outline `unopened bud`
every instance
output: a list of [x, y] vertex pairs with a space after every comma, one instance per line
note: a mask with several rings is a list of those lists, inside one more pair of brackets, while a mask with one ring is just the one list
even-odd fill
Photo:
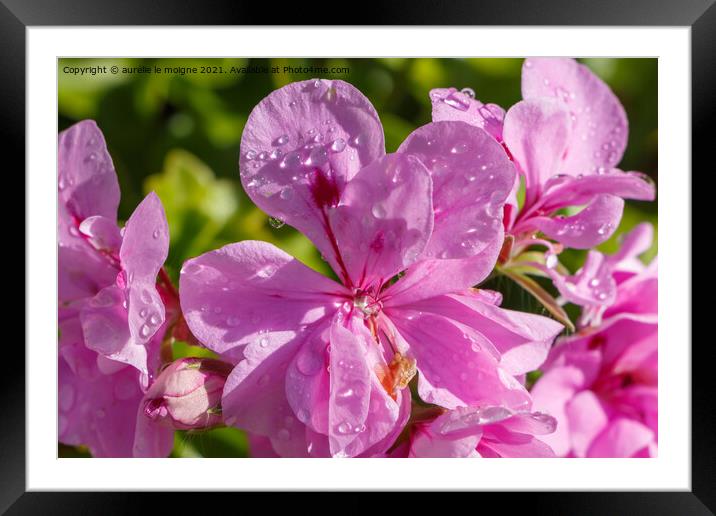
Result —
[[145, 416], [159, 423], [181, 430], [210, 428], [222, 423], [221, 399], [225, 381], [233, 366], [215, 359], [189, 357], [176, 360], [162, 371], [145, 395], [143, 402]]

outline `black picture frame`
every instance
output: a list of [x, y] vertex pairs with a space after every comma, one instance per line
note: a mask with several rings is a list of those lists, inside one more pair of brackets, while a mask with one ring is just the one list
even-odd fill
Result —
[[[340, 23], [355, 25], [537, 25], [560, 26], [682, 26], [691, 28], [692, 118], [692, 169], [702, 171], [702, 177], [713, 174], [713, 143], [710, 132], [716, 87], [716, 57], [714, 50], [716, 27], [716, 7], [713, 0], [504, 0], [416, 1], [394, 0], [386, 5], [356, 9], [352, 17], [342, 17]], [[336, 23], [329, 17], [338, 11], [312, 2], [309, 9], [305, 4], [286, 5], [274, 11], [259, 3], [240, 3], [236, 1], [190, 1], [154, 0], [150, 2], [93, 0], [0, 0], [0, 101], [2, 108], [0, 141], [7, 150], [5, 157], [16, 156], [16, 170], [25, 169], [25, 63], [26, 29], [31, 26], [54, 25], [239, 25], [268, 23], [275, 25], [294, 23], [299, 20], [313, 25]], [[553, 514], [713, 514], [716, 509], [716, 413], [710, 393], [713, 385], [709, 374], [716, 355], [711, 339], [695, 341], [692, 347], [692, 490], [688, 492], [620, 492], [497, 494], [510, 497], [509, 509]], [[3, 406], [0, 433], [0, 511], [9, 514], [125, 514], [147, 507], [150, 494], [92, 493], [51, 493], [25, 492], [25, 357], [13, 355], [13, 367], [5, 367], [0, 377]], [[189, 495], [178, 493], [161, 502], [167, 512], [181, 506], [179, 513], [192, 512], [193, 506], [205, 511], [234, 494]], [[357, 509], [367, 503], [356, 495], [344, 495], [350, 498], [342, 503]], [[694, 304], [696, 321], [709, 303]], [[485, 498], [480, 498], [480, 507], [486, 507]], [[692, 207], [692, 221], [698, 222]], [[662, 343], [683, 346], [688, 343]], [[669, 129], [662, 128], [662, 138]], [[474, 494], [483, 497], [494, 494]]]

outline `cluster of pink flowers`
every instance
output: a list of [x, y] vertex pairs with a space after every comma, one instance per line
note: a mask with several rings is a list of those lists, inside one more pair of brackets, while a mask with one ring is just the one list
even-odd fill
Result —
[[[626, 199], [654, 199], [654, 186], [643, 174], [616, 169], [628, 141], [625, 111], [610, 89], [584, 66], [571, 59], [527, 59], [523, 65], [522, 100], [508, 110], [476, 100], [470, 89], [440, 88], [430, 92], [434, 120], [411, 133], [395, 153], [386, 153], [379, 115], [362, 92], [344, 81], [314, 80], [292, 83], [269, 94], [250, 113], [241, 141], [240, 178], [249, 198], [269, 215], [291, 225], [310, 238], [335, 273], [335, 279], [323, 276], [269, 243], [244, 240], [185, 261], [177, 291], [163, 267], [170, 246], [167, 223], [159, 197], [149, 193], [121, 230], [116, 223], [119, 184], [101, 132], [93, 121], [80, 122], [59, 136], [59, 441], [88, 447], [94, 456], [168, 456], [176, 430], [232, 426], [248, 432], [254, 456], [307, 457], [472, 457], [653, 456], [657, 446], [657, 380], [656, 261], [646, 267], [636, 257], [651, 245], [651, 226], [640, 225], [625, 238], [619, 252], [608, 257], [592, 249], [615, 233]], [[524, 271], [551, 279], [561, 298], [582, 307], [576, 334], [558, 338], [567, 321], [501, 308], [501, 293], [476, 287], [491, 274], [505, 272], [530, 283]], [[173, 358], [171, 344], [174, 338], [188, 339], [213, 351], [218, 359]], [[558, 260], [564, 248], [590, 249], [583, 267], [572, 275]], [[544, 374], [530, 391], [526, 373], [540, 369]], [[573, 206], [585, 208], [570, 217], [560, 211]]]

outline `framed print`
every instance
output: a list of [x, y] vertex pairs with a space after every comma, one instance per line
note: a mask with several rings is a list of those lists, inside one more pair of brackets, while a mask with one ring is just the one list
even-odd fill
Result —
[[[330, 26], [245, 26], [249, 10], [224, 18], [222, 9], [147, 6], [141, 18], [126, 6], [63, 9], [4, 2], [2, 22], [6, 140], [15, 150], [26, 148], [26, 365], [7, 376], [13, 424], [3, 436], [3, 508], [17, 514], [81, 505], [126, 512], [139, 502], [115, 495], [66, 491], [384, 491], [552, 491], [517, 497], [526, 509], [548, 502], [555, 512], [710, 514], [714, 507], [712, 411], [705, 371], [713, 352], [692, 340], [691, 172], [706, 156], [705, 130], [712, 92], [712, 3], [582, 7], [553, 1], [537, 15], [523, 3], [508, 20], [503, 10], [459, 3], [424, 21], [416, 5], [385, 18], [390, 26]], [[154, 26], [169, 11], [175, 26]]]

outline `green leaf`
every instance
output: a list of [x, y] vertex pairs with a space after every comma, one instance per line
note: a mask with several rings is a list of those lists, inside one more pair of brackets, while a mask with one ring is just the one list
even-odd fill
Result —
[[222, 427], [204, 431], [181, 431], [175, 432], [174, 447], [171, 456], [180, 458], [205, 457], [238, 458], [245, 458], [249, 456], [248, 440], [244, 432], [232, 427]]

